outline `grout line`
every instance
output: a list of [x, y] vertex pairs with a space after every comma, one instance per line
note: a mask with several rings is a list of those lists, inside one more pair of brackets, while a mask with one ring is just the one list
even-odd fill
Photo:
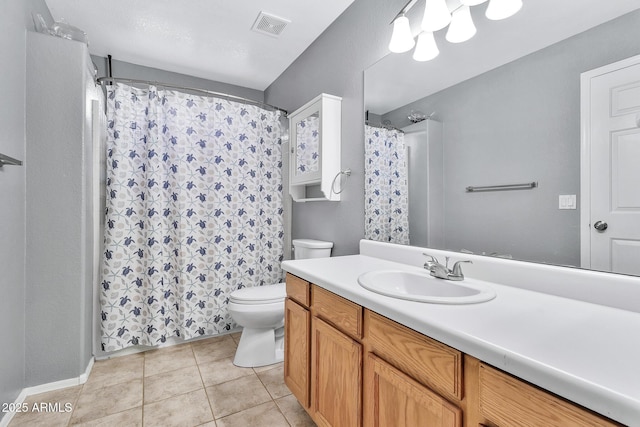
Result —
[[141, 425], [144, 426], [145, 408], [145, 399], [144, 401], [145, 393], [145, 381], [146, 375], [145, 377], [146, 361], [146, 352], [142, 352], [143, 361], [142, 364], [142, 387], [141, 408]]
[[[79, 401], [85, 386], [86, 382], [86, 380], [81, 386], [81, 387], [75, 399], [75, 400], [72, 404], [72, 409], [67, 426], [71, 426], [72, 424], [71, 423]], [[87, 382], [88, 380], [90, 378], [87, 378]]]
[[[265, 383], [260, 377], [260, 373], [265, 373], [279, 367], [279, 364], [275, 364], [267, 369], [263, 369], [258, 373], [255, 368], [251, 368], [251, 371], [247, 371], [246, 375], [216, 384], [214, 386], [227, 383], [248, 376], [252, 374], [256, 376], [261, 384], [267, 392], [269, 400], [245, 409], [221, 417], [217, 419], [225, 418], [270, 402], [275, 405], [277, 409], [282, 415], [288, 425], [292, 425], [290, 421], [277, 403], [274, 397], [267, 387]], [[211, 400], [200, 369], [200, 364], [195, 355], [195, 351], [191, 343], [186, 343], [191, 350], [191, 354], [194, 359], [200, 378], [201, 384], [208, 402], [213, 421], [217, 426], [217, 420], [212, 405]], [[141, 411], [141, 421], [144, 426], [145, 412], [145, 379], [147, 355], [145, 351], [141, 355], [143, 359], [141, 372], [142, 388], [141, 404], [139, 407]], [[73, 409], [66, 425], [71, 427], [74, 413], [76, 412], [78, 403], [85, 389], [86, 384], [80, 384], [80, 389], [73, 401]], [[109, 414], [90, 421], [95, 421], [105, 417], [111, 416], [138, 408], [137, 406], [133, 408], [128, 408], [113, 414]], [[204, 363], [202, 364], [212, 363], [224, 360], [232, 360], [234, 357], [225, 357], [220, 359]], [[193, 390], [188, 392], [182, 393], [162, 400], [170, 399], [185, 394], [193, 392]], [[157, 374], [165, 374], [171, 371], [157, 373]], [[225, 339], [218, 342], [221, 343], [227, 340]]]
[[200, 369], [200, 365], [195, 355], [195, 352], [192, 345], [191, 348], [198, 372], [200, 379], [207, 401], [214, 424], [217, 426], [217, 424], [214, 412], [211, 404], [211, 400], [207, 391], [207, 387], [205, 386], [203, 377]]

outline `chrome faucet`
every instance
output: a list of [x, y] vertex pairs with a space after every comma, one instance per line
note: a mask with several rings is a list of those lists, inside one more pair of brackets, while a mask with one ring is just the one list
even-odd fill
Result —
[[460, 281], [464, 279], [460, 263], [473, 263], [469, 260], [463, 260], [455, 262], [452, 269], [448, 269], [449, 257], [445, 257], [445, 265], [442, 265], [434, 256], [424, 253], [422, 254], [429, 258], [424, 264], [424, 268], [428, 270], [431, 276], [442, 279], [456, 281]]

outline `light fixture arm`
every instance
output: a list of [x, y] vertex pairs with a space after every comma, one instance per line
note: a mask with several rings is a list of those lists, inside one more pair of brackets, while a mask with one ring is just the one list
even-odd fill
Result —
[[400, 16], [405, 14], [410, 10], [411, 10], [414, 5], [419, 1], [417, 0], [409, 0], [396, 16], [393, 19], [390, 23], [390, 25], [393, 24], [396, 19]]

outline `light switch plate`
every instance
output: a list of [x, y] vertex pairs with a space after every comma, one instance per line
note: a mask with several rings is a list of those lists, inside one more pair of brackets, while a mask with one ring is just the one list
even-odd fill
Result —
[[577, 209], [576, 196], [577, 195], [559, 195], [559, 209], [562, 210], [573, 210]]

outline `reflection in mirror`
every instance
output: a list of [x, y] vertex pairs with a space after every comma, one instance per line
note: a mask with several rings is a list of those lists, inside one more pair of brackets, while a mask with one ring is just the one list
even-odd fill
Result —
[[[468, 62], [446, 52], [459, 46], [441, 46], [442, 54], [432, 62], [420, 63], [410, 60], [410, 54], [388, 55], [365, 71], [365, 109], [370, 123], [381, 123], [403, 130], [408, 153], [409, 207], [409, 244], [576, 267], [585, 266], [581, 257], [581, 183], [580, 74], [640, 53], [640, 11], [637, 2], [628, 1], [620, 11], [608, 16], [601, 3], [597, 12], [611, 21], [603, 23], [591, 21], [590, 26], [599, 25], [533, 52], [525, 50], [526, 55], [518, 59], [508, 58], [472, 76], [460, 74]], [[503, 34], [504, 39], [518, 37], [523, 46], [539, 35], [540, 29], [558, 24], [538, 21], [535, 32], [526, 32], [524, 26], [534, 5], [527, 2], [521, 12], [514, 17], [514, 32]], [[537, 181], [539, 187], [523, 190], [468, 193], [465, 187], [524, 183]], [[482, 36], [490, 31], [488, 27], [471, 41], [476, 59], [496, 54], [497, 45], [483, 46]], [[431, 118], [414, 125], [409, 118], [419, 112]], [[429, 127], [441, 127], [440, 141], [429, 136]], [[589, 9], [575, 1], [567, 1], [577, 10]], [[456, 72], [463, 77], [457, 81], [448, 80]], [[431, 154], [419, 160], [421, 150]]]
[[296, 176], [301, 176], [314, 173], [319, 171], [319, 152], [320, 148], [319, 121], [319, 111], [301, 120], [296, 123], [296, 141], [297, 143], [295, 155], [296, 166], [295, 171]]
[[409, 244], [408, 201], [406, 154], [404, 134], [401, 130], [365, 125], [365, 239], [402, 244]]

